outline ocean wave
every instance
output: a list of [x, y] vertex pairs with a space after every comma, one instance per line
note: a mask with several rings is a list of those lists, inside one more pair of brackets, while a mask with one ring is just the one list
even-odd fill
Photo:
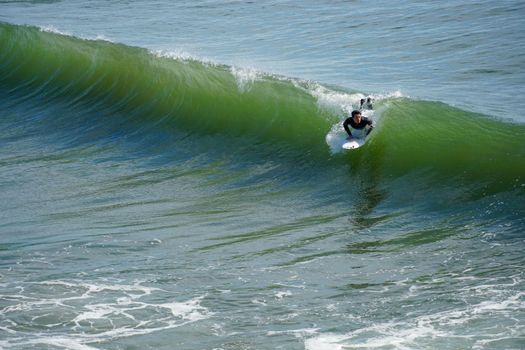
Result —
[[[267, 74], [252, 68], [232, 67], [196, 58], [187, 53], [159, 52], [102, 41], [95, 41], [64, 35], [57, 30], [0, 24], [0, 88], [4, 91], [2, 99], [8, 105], [38, 101], [42, 104], [57, 103], [93, 116], [103, 114], [128, 125], [151, 125], [205, 139], [214, 147], [219, 143], [228, 150], [228, 143], [234, 143], [236, 152], [248, 153], [256, 145], [261, 145], [289, 162], [312, 162], [313, 166], [337, 162], [350, 166], [354, 171], [368, 177], [373, 171], [375, 178], [399, 177], [411, 173], [430, 174], [430, 177], [488, 186], [489, 190], [522, 189], [525, 164], [524, 126], [461, 110], [438, 102], [414, 100], [397, 91], [374, 95], [375, 109], [363, 112], [375, 121], [376, 127], [365, 147], [357, 151], [341, 152], [339, 145], [346, 136], [342, 128], [342, 122], [366, 94], [335, 87], [328, 87], [316, 82]], [[81, 130], [92, 129], [94, 124], [108, 121], [94, 117], [81, 120], [88, 125]]]

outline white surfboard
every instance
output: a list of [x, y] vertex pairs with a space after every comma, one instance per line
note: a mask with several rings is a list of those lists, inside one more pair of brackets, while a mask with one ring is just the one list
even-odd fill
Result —
[[363, 139], [359, 138], [352, 138], [350, 139], [342, 145], [342, 148], [346, 150], [350, 150], [359, 148], [360, 147], [365, 143], [366, 139], [364, 137]]

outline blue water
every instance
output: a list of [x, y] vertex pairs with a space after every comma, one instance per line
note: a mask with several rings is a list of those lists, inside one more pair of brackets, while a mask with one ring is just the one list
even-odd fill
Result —
[[[438, 2], [386, 1], [372, 2], [328, 1], [158, 1], [0, 1], [0, 349], [27, 349], [523, 349], [525, 345], [524, 235], [525, 229], [525, 49], [525, 1]], [[338, 145], [345, 139], [340, 121], [366, 96], [374, 98], [374, 109], [363, 111], [377, 126], [362, 149], [344, 153]]]

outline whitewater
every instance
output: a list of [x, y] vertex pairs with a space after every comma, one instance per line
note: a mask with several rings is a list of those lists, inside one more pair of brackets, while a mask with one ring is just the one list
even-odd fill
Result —
[[[20, 1], [0, 3], [0, 349], [22, 349], [522, 349], [525, 342], [524, 238], [525, 220], [525, 145], [523, 40], [525, 5], [518, 1], [443, 4], [399, 1], [373, 3], [272, 1], [257, 3], [207, 0], [194, 2]], [[376, 125], [365, 147], [344, 153], [339, 146], [345, 137], [341, 122], [368, 95], [374, 99], [374, 109], [363, 111]]]

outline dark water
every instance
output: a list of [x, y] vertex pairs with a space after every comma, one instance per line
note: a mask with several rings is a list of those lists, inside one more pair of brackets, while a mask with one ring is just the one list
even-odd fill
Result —
[[[470, 109], [453, 107], [439, 92], [434, 99], [419, 99], [385, 85], [386, 92], [373, 93], [375, 109], [366, 113], [377, 125], [363, 149], [341, 153], [343, 110], [351, 109], [365, 94], [354, 90], [345, 78], [333, 84], [331, 73], [309, 67], [311, 75], [325, 76], [323, 83], [307, 79], [309, 74], [279, 75], [163, 51], [153, 45], [120, 44], [2, 22], [0, 32], [0, 347], [8, 349], [363, 349], [521, 349], [524, 343], [524, 286], [523, 275], [525, 132], [518, 107], [503, 109], [507, 115], [478, 114], [483, 105]], [[19, 9], [64, 7], [64, 14], [84, 6], [74, 2], [34, 4], [23, 2], [1, 4], [12, 17]], [[245, 9], [246, 4], [205, 2], [201, 4], [213, 24], [230, 22], [210, 16], [209, 12]], [[462, 104], [476, 103], [484, 87], [477, 86], [461, 95]], [[64, 31], [83, 28], [80, 15], [63, 20]], [[521, 3], [503, 3], [501, 17], [521, 11]], [[158, 12], [166, 3], [136, 5], [135, 16], [140, 10]], [[255, 48], [237, 42], [217, 44], [215, 55], [225, 57], [219, 47]], [[330, 13], [343, 4], [318, 8], [317, 19]], [[125, 28], [126, 13], [105, 28]], [[300, 55], [303, 63], [312, 65], [320, 59], [316, 53], [311, 62]], [[279, 41], [266, 43], [278, 52]], [[372, 74], [365, 84], [379, 84]], [[104, 11], [97, 6], [88, 16]], [[330, 71], [340, 66], [327, 62]], [[413, 16], [423, 9], [414, 5]], [[177, 4], [182, 13], [190, 8]], [[425, 89], [420, 98], [435, 90]], [[513, 90], [524, 89], [518, 81]], [[493, 90], [504, 91], [503, 83]], [[136, 40], [148, 40], [145, 33]]]

